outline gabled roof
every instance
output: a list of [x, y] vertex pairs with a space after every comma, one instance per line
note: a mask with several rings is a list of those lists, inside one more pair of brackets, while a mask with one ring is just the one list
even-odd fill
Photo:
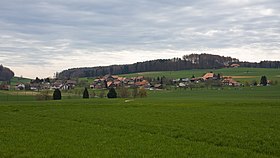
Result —
[[135, 85], [140, 86], [144, 86], [148, 84], [149, 83], [145, 80], [144, 80], [140, 82], [136, 82]]
[[107, 81], [107, 87], [110, 87], [111, 86], [113, 82], [109, 81], [108, 83]]
[[163, 85], [161, 84], [155, 84], [154, 87], [157, 88], [161, 87]]
[[213, 78], [214, 77], [214, 73], [206, 73], [202, 78], [205, 80], [210, 79], [208, 78]]
[[237, 64], [231, 64], [231, 67], [239, 67], [241, 65]]
[[116, 79], [120, 78], [119, 77], [115, 75], [113, 76], [111, 77], [115, 79]]

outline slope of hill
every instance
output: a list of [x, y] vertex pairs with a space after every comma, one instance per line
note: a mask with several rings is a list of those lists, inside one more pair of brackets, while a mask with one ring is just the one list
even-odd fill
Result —
[[30, 83], [31, 79], [19, 77], [13, 77], [11, 80], [11, 85], [16, 85], [18, 83]]
[[221, 69], [195, 69], [191, 70], [173, 71], [164, 71], [144, 72], [119, 75], [122, 76], [129, 77], [138, 76], [142, 76], [154, 78], [165, 76], [165, 77], [170, 78], [176, 79], [177, 78], [190, 78], [194, 75], [196, 77], [200, 77], [204, 75], [205, 73], [210, 72], [219, 73], [225, 76], [233, 76], [237, 79], [242, 80], [259, 80], [261, 76], [265, 75], [266, 76], [270, 79], [276, 80], [280, 80], [280, 71], [279, 69], [265, 68], [225, 68]]

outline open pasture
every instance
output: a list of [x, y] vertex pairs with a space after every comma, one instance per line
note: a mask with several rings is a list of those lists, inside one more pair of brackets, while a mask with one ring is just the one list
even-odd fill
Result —
[[279, 85], [269, 87], [226, 88], [222, 90], [204, 89], [187, 90], [181, 89], [170, 91], [150, 91], [147, 98], [112, 99], [96, 98], [87, 100], [79, 99], [69, 99], [65, 98], [61, 101], [5, 101], [1, 100], [0, 105], [0, 157], [127, 157], [280, 157], [280, 151], [280, 92]]
[[265, 75], [266, 76], [271, 80], [280, 80], [279, 75], [280, 77], [280, 69], [276, 69], [258, 68], [225, 68], [221, 69], [196, 69], [192, 70], [172, 71], [166, 71], [150, 72], [146, 72], [121, 75], [123, 76], [130, 77], [137, 76], [154, 77], [152, 78], [160, 77], [164, 76], [168, 78], [174, 78], [172, 79], [179, 78], [190, 78], [194, 75], [196, 77], [202, 77], [205, 73], [209, 72], [213, 72], [217, 74], [219, 73], [225, 76], [236, 76], [235, 78], [240, 80], [243, 81], [250, 81], [255, 80], [259, 81], [261, 76]]

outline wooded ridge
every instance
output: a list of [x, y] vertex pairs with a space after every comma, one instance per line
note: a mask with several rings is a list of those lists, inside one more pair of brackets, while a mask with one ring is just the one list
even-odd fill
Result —
[[57, 77], [61, 79], [73, 78], [88, 77], [92, 77], [103, 76], [107, 74], [113, 74], [111, 75], [120, 74], [125, 74], [141, 72], [158, 71], [173, 71], [193, 69], [217, 69], [226, 67], [230, 67], [233, 64], [237, 64], [241, 67], [269, 68], [280, 68], [280, 61], [262, 61], [258, 63], [256, 62], [242, 62], [235, 58], [209, 54], [191, 54], [189, 55], [185, 55], [181, 58], [165, 59], [152, 60], [143, 62], [139, 62], [132, 64], [119, 65], [103, 66], [94, 67], [74, 68], [62, 71]]

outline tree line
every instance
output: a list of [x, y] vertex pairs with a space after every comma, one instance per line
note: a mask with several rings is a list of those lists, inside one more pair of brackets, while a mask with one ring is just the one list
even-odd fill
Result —
[[143, 72], [156, 71], [173, 71], [193, 69], [215, 69], [224, 68], [224, 67], [234, 63], [239, 64], [243, 67], [269, 68], [280, 68], [280, 61], [263, 61], [259, 63], [244, 62], [240, 62], [238, 59], [234, 58], [221, 56], [217, 55], [207, 54], [191, 54], [189, 55], [185, 55], [181, 58], [165, 59], [152, 60], [143, 62], [138, 62], [133, 64], [119, 65], [104, 66], [94, 67], [74, 68], [63, 71], [56, 76], [60, 79], [64, 79], [86, 77], [92, 77], [103, 76], [107, 74], [115, 75], [118, 74], [123, 74]]
[[192, 54], [190, 55], [186, 55], [182, 58], [164, 59], [153, 60], [142, 62], [138, 62], [133, 64], [119, 65], [104, 66], [94, 67], [76, 68], [65, 70], [58, 74], [58, 78], [63, 79], [69, 78], [90, 77], [103, 76], [107, 74], [124, 74], [141, 72], [156, 71], [173, 71], [191, 69], [201, 69], [218, 68], [222, 68], [226, 64], [234, 63], [239, 60], [234, 58], [208, 54]]

